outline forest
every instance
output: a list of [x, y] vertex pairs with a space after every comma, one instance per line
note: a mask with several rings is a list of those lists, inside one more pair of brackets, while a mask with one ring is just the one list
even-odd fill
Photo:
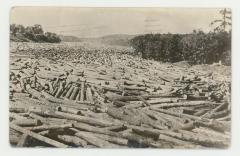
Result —
[[11, 41], [26, 42], [38, 42], [43, 43], [41, 42], [53, 43], [57, 43], [61, 42], [61, 41], [60, 37], [56, 34], [51, 32], [45, 32], [40, 24], [36, 24], [32, 26], [23, 27], [25, 26], [18, 24], [11, 24], [10, 27], [10, 39]]

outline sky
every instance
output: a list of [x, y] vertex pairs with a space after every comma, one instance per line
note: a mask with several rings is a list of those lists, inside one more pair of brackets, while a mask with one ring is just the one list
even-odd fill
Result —
[[220, 18], [219, 12], [220, 8], [204, 8], [206, 9], [198, 8], [95, 8], [61, 7], [15, 7], [11, 9], [10, 18], [10, 24], [21, 24], [25, 26], [31, 26], [35, 24], [41, 24], [45, 32], [46, 31], [53, 32], [64, 35], [73, 35], [79, 37], [97, 37], [115, 34], [131, 34], [154, 33], [191, 33], [195, 29], [200, 29], [207, 32], [213, 29], [210, 25], [213, 20]]

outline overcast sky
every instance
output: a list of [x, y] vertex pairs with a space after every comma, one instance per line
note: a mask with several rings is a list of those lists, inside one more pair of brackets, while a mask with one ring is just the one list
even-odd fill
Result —
[[196, 8], [84, 8], [44, 7], [16, 7], [11, 10], [10, 23], [21, 24], [25, 26], [30, 26], [36, 24], [42, 24], [44, 31], [48, 31], [66, 35], [74, 35], [80, 37], [95, 37], [114, 34], [137, 34], [153, 32], [166, 33], [190, 33], [194, 29], [201, 29], [206, 32], [213, 28], [209, 27], [212, 20], [219, 18], [219, 8], [204, 9]]

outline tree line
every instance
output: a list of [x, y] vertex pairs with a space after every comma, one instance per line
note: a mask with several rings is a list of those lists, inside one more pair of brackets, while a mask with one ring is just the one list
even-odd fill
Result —
[[22, 25], [11, 24], [10, 27], [10, 39], [13, 40], [23, 41], [27, 42], [31, 41], [36, 42], [42, 42], [57, 43], [61, 42], [61, 41], [60, 37], [56, 34], [51, 32], [44, 32], [44, 31], [41, 25], [37, 24], [33, 25], [34, 26], [29, 26], [25, 27]]
[[219, 12], [223, 17], [215, 20], [210, 24], [216, 27], [211, 31], [207, 33], [200, 30], [193, 30], [193, 32], [188, 34], [146, 34], [137, 36], [130, 40], [130, 44], [135, 50], [136, 54], [140, 54], [142, 58], [149, 59], [166, 62], [170, 62], [187, 61], [193, 64], [209, 64], [220, 61], [224, 64], [229, 65], [231, 64], [231, 29], [227, 30], [227, 27], [231, 27], [231, 13], [228, 9], [223, 9]]
[[220, 61], [225, 64], [230, 65], [231, 59], [231, 33], [226, 32], [222, 32], [214, 33], [216, 32], [205, 33], [202, 31], [195, 31], [190, 34], [147, 34], [138, 36], [133, 38], [130, 43], [135, 50], [137, 54], [141, 55], [142, 58], [147, 59], [151, 59], [159, 61], [168, 62], [188, 61], [189, 63], [196, 64], [209, 64]]

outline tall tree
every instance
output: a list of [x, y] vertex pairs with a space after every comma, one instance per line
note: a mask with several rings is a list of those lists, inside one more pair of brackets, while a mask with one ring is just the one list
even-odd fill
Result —
[[231, 27], [232, 23], [231, 22], [231, 10], [229, 9], [223, 8], [225, 9], [220, 10], [219, 13], [221, 14], [221, 18], [219, 19], [215, 19], [217, 20], [212, 21], [210, 25], [215, 26], [213, 25], [217, 25], [214, 27], [214, 32], [218, 32], [227, 31], [228, 26], [229, 27]]

